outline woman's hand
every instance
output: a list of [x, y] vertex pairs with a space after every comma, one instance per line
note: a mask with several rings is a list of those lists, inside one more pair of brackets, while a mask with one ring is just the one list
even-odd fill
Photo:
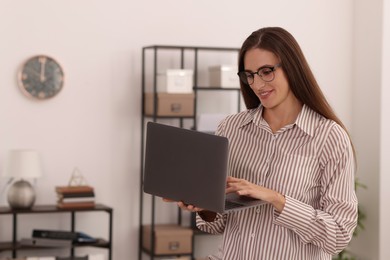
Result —
[[201, 218], [205, 220], [206, 221], [211, 222], [215, 219], [217, 214], [214, 212], [208, 211], [190, 204], [185, 204], [184, 202], [180, 201], [178, 202], [167, 198], [163, 198], [163, 201], [168, 202], [176, 202], [179, 207], [184, 210], [192, 212], [197, 212]]
[[177, 204], [181, 209], [186, 210], [192, 212], [197, 212], [205, 210], [203, 209], [190, 204], [185, 204], [184, 202], [180, 201], [178, 202], [177, 203]]
[[173, 202], [177, 203], [178, 206], [182, 209], [187, 211], [194, 212], [202, 211], [205, 209], [200, 208], [190, 204], [185, 204], [184, 202], [180, 201], [179, 202], [171, 199], [165, 198], [163, 198], [163, 201], [166, 202]]
[[227, 179], [227, 184], [226, 193], [235, 193], [239, 195], [246, 196], [253, 198], [262, 200], [271, 203], [275, 208], [278, 212], [282, 212], [285, 205], [285, 197], [281, 194], [273, 190], [254, 184], [246, 180], [232, 177], [229, 176]]

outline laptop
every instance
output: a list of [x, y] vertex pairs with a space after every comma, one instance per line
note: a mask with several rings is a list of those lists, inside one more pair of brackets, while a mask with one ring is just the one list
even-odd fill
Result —
[[145, 156], [144, 179], [144, 192], [160, 197], [179, 201], [215, 212], [222, 213], [232, 210], [236, 210], [259, 205], [266, 203], [264, 201], [238, 195], [233, 193], [225, 194], [228, 165], [229, 146], [228, 139], [224, 137], [163, 124], [148, 121], [147, 126]]

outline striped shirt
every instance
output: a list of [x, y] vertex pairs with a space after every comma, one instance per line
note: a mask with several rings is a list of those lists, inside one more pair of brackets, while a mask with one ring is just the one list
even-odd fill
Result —
[[216, 255], [210, 255], [208, 259], [243, 260], [329, 260], [336, 254], [346, 247], [350, 240], [357, 223], [357, 201], [354, 189], [354, 162], [353, 153], [349, 137], [342, 127], [334, 122], [323, 117], [304, 105], [295, 122], [282, 128], [274, 134], [262, 115], [262, 106], [227, 117], [218, 127], [217, 134], [229, 138], [229, 175], [247, 180], [258, 185], [277, 191], [285, 196], [286, 202], [283, 211], [279, 213], [269, 204], [218, 215], [213, 222], [206, 222], [197, 215], [197, 225], [200, 230], [214, 234], [223, 234], [222, 243]]

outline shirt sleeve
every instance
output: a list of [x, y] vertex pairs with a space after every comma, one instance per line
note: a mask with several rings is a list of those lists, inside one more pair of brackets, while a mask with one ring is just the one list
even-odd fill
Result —
[[224, 231], [226, 223], [226, 214], [223, 215], [219, 213], [217, 213], [217, 215], [214, 221], [212, 222], [208, 222], [204, 220], [197, 214], [196, 219], [196, 225], [201, 231], [212, 234], [222, 234]]
[[320, 160], [322, 167], [320, 208], [316, 209], [311, 206], [289, 196], [285, 196], [286, 200], [285, 206], [283, 210], [280, 214], [274, 211], [274, 224], [288, 228], [297, 234], [303, 243], [311, 243], [321, 248], [329, 254], [336, 254], [343, 250], [348, 244], [352, 237], [355, 228], [357, 224], [357, 200], [354, 188], [354, 157], [349, 137], [346, 133], [340, 126], [336, 125], [330, 133], [324, 145]]

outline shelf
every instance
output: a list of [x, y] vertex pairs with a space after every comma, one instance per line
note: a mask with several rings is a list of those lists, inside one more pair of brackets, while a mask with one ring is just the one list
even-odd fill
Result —
[[20, 248], [20, 246], [18, 243], [15, 247], [12, 242], [0, 242], [0, 252], [10, 250], [14, 250]]
[[164, 119], [192, 119], [195, 117], [193, 116], [158, 116], [148, 115], [144, 115], [144, 117], [149, 118]]
[[[180, 253], [178, 254], [154, 254], [155, 257], [168, 257], [185, 256], [192, 256], [192, 253]], [[148, 254], [151, 255], [152, 253], [151, 251], [145, 248], [142, 248], [142, 250], [143, 252]]]
[[195, 90], [204, 91], [240, 91], [240, 88], [239, 87], [235, 88], [213, 87], [201, 87], [200, 86], [192, 88]]
[[[200, 64], [204, 67], [204, 63], [198, 62], [205, 57], [210, 58], [206, 52], [220, 52], [216, 55], [235, 55], [239, 53], [240, 48], [224, 47], [186, 46], [164, 45], [150, 45], [142, 48], [142, 86], [141, 123], [141, 135], [140, 198], [140, 222], [138, 260], [145, 259], [142, 254], [147, 254], [151, 260], [157, 257], [189, 256], [194, 260], [194, 236], [211, 235], [196, 228], [192, 228], [193, 232], [192, 237], [192, 254], [172, 254], [172, 252], [166, 251], [171, 255], [166, 255], [156, 254], [155, 250], [147, 249], [143, 247], [143, 240], [144, 236], [142, 229], [144, 222], [144, 207], [143, 178], [144, 164], [145, 142], [145, 120], [151, 120], [156, 121], [164, 119], [178, 119], [181, 127], [189, 127], [193, 130], [197, 129], [198, 118], [198, 106], [204, 104], [199, 102], [200, 99], [204, 99], [207, 94], [214, 95], [215, 92], [221, 92], [222, 96], [226, 97], [226, 93], [237, 95], [237, 111], [241, 111], [241, 90], [238, 84], [234, 83], [234, 87], [221, 87], [216, 84], [223, 84], [215, 82], [212, 86], [207, 86], [207, 83], [200, 83], [201, 77], [199, 71], [201, 71]], [[173, 55], [174, 60], [179, 62], [173, 67], [182, 69], [193, 69], [193, 85], [192, 89], [194, 94], [193, 112], [186, 114], [191, 116], [157, 116], [159, 111], [151, 110], [156, 114], [145, 113], [145, 93], [151, 93], [157, 97], [153, 99], [153, 108], [157, 107], [159, 83], [157, 79], [159, 70], [161, 54], [163, 51]], [[152, 249], [156, 242], [153, 228], [157, 221], [154, 196], [152, 196], [150, 207], [150, 222], [153, 227], [148, 234], [148, 238]], [[182, 224], [182, 217], [180, 211], [177, 217], [178, 226]], [[184, 119], [190, 119], [192, 124], [184, 124]], [[150, 91], [151, 88], [154, 92], [147, 92], [146, 90]], [[212, 61], [206, 60], [209, 64]], [[174, 122], [168, 122], [170, 125]], [[208, 65], [216, 65], [214, 63]], [[216, 102], [214, 98], [212, 102]], [[151, 78], [147, 79], [152, 74]], [[238, 58], [232, 56], [231, 58]]]
[[97, 238], [97, 241], [93, 243], [77, 243], [72, 246], [75, 247], [94, 247], [105, 248], [109, 248], [111, 243], [106, 240], [101, 238]]
[[227, 47], [213, 47], [195, 46], [184, 46], [166, 45], [150, 45], [152, 46], [147, 46], [143, 48], [146, 49], [169, 49], [188, 50], [194, 50], [213, 51], [231, 51], [235, 52], [239, 51], [239, 48]]
[[101, 204], [96, 204], [95, 207], [89, 208], [58, 209], [56, 205], [38, 205], [34, 206], [30, 209], [18, 209], [14, 210], [8, 207], [4, 206], [0, 207], [0, 215], [3, 214], [30, 214], [51, 213], [67, 212], [94, 211], [101, 211], [112, 212], [112, 208], [106, 206]]
[[21, 245], [18, 241], [15, 246], [12, 242], [0, 242], [0, 253], [1, 251], [14, 250], [18, 250], [39, 249], [43, 249], [62, 248], [66, 248], [87, 247], [91, 247], [108, 248], [110, 247], [110, 243], [103, 239], [99, 238], [98, 237], [97, 242], [91, 243], [78, 243], [73, 245], [69, 247], [58, 246], [47, 246], [39, 245], [41, 246]]

